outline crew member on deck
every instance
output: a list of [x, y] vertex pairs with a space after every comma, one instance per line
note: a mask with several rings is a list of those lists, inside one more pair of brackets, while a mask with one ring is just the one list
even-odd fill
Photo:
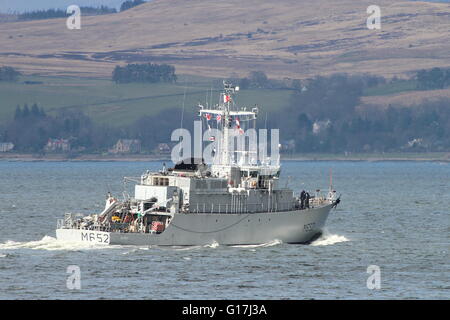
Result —
[[306, 193], [303, 189], [300, 195], [301, 204], [300, 207], [302, 209], [304, 209], [305, 205]]

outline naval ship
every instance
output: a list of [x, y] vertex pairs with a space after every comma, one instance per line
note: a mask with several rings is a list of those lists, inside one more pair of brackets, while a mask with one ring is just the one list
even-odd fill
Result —
[[[308, 243], [320, 236], [330, 212], [340, 201], [330, 183], [330, 190], [323, 196], [318, 189], [311, 195], [307, 191], [292, 190], [280, 184], [280, 159], [261, 159], [249, 161], [242, 160], [250, 158], [248, 151], [238, 150], [229, 142], [237, 135], [242, 135], [244, 123], [256, 123], [259, 108], [238, 108], [234, 98], [240, 88], [224, 81], [224, 89], [220, 94], [219, 103], [212, 106], [199, 105], [199, 118], [208, 122], [214, 121], [220, 134], [211, 163], [205, 163], [204, 159], [192, 157], [176, 162], [173, 168], [163, 167], [160, 171], [154, 172], [147, 171], [136, 179], [124, 178], [135, 182], [134, 197], [125, 196], [120, 200], [108, 193], [104, 210], [100, 213], [90, 214], [66, 213], [63, 219], [58, 219], [56, 233], [57, 240], [71, 241], [110, 245], [143, 245], [176, 246], [206, 245], [216, 243], [223, 245], [245, 245], [262, 244], [277, 240], [287, 243]], [[241, 160], [236, 162], [236, 155], [242, 155]], [[209, 141], [213, 141], [216, 137], [210, 137]]]

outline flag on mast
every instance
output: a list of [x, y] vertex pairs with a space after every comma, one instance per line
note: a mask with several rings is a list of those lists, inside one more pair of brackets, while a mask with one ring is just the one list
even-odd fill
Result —
[[239, 118], [236, 118], [235, 120], [236, 124], [236, 127], [241, 135], [242, 134], [245, 132], [241, 129], [240, 124]]

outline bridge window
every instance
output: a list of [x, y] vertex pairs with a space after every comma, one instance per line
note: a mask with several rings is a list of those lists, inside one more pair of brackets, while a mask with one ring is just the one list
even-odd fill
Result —
[[153, 180], [153, 185], [158, 186], [168, 186], [169, 184], [169, 178], [163, 177], [154, 177]]

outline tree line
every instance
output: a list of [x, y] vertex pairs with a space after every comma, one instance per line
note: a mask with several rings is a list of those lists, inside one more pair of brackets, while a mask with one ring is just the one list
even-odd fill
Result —
[[[37, 20], [46, 19], [61, 18], [66, 17], [71, 15], [66, 12], [66, 10], [58, 9], [49, 9], [45, 10], [39, 10], [21, 13], [22, 14], [18, 14], [18, 20]], [[116, 13], [118, 11], [114, 8], [110, 8], [103, 5], [99, 7], [87, 7], [89, 6], [80, 7], [80, 10], [83, 15], [100, 15]]]
[[149, 63], [145, 64], [129, 64], [123, 67], [119, 66], [116, 66], [112, 73], [112, 80], [117, 83], [144, 82], [153, 83], [162, 82], [166, 82], [171, 83], [176, 82], [177, 78], [175, 71], [175, 67], [170, 65], [164, 64], [156, 64]]
[[[30, 107], [26, 104], [22, 106], [17, 106], [13, 118], [5, 125], [0, 128], [0, 142], [12, 142], [15, 146], [15, 151], [22, 152], [42, 153], [49, 139], [66, 139], [70, 141], [72, 153], [83, 152], [94, 153], [107, 151], [120, 139], [140, 139], [144, 150], [151, 151], [160, 143], [169, 142], [172, 130], [174, 130], [178, 121], [174, 121], [174, 114], [179, 114], [179, 109], [174, 108], [155, 115], [142, 117], [130, 125], [118, 128], [95, 123], [85, 113], [75, 110], [58, 110], [54, 116], [46, 113], [44, 108], [35, 103]], [[195, 115], [185, 115], [185, 127], [192, 130]]]
[[[252, 71], [245, 77], [239, 77], [235, 75], [228, 78], [227, 81], [237, 85], [242, 89], [287, 89], [302, 90], [305, 86], [311, 79], [302, 81], [298, 79], [284, 79], [282, 80], [269, 78], [263, 71]], [[374, 87], [386, 83], [386, 79], [380, 76], [370, 75], [367, 74], [363, 76], [354, 77], [355, 80], [361, 81], [364, 87]], [[218, 81], [215, 83], [215, 87], [219, 88], [223, 85], [221, 81]]]
[[13, 119], [6, 124], [0, 131], [0, 141], [10, 142], [14, 143], [16, 151], [23, 152], [43, 152], [44, 147], [50, 138], [57, 139], [68, 139], [71, 143], [72, 150], [84, 150], [88, 152], [95, 152], [107, 149], [107, 146], [111, 146], [120, 135], [120, 131], [100, 125], [94, 124], [90, 117], [81, 112], [72, 110], [60, 110], [54, 115], [48, 115], [45, 111], [43, 107], [39, 107], [36, 103], [29, 107], [25, 104], [23, 107], [17, 106]]
[[[67, 14], [66, 10], [60, 9], [47, 9], [45, 10], [38, 10], [21, 13], [17, 15], [17, 19], [22, 21], [29, 20], [54, 19], [52, 18], [63, 18], [68, 16], [71, 14]], [[96, 15], [113, 14], [118, 12], [115, 8], [111, 8], [107, 6], [102, 5], [99, 7], [83, 6], [79, 8], [83, 15]], [[127, 0], [120, 5], [120, 11], [124, 11], [145, 3], [145, 1], [141, 0]]]
[[142, 0], [129, 0], [122, 3], [120, 9], [121, 12], [132, 8], [142, 4], [146, 2]]
[[331, 153], [354, 152], [385, 152], [412, 151], [416, 152], [427, 151], [448, 151], [450, 147], [450, 140], [448, 136], [450, 132], [450, 111], [445, 100], [425, 104], [419, 107], [413, 108], [390, 107], [386, 110], [377, 108], [366, 114], [357, 114], [346, 119], [333, 119], [318, 132], [314, 132], [314, 125], [316, 121], [306, 113], [301, 113], [296, 118], [298, 133], [287, 137], [295, 140], [295, 152], [327, 152]]
[[41, 118], [45, 118], [46, 114], [43, 108], [39, 108], [37, 104], [35, 102], [30, 109], [27, 104], [24, 104], [23, 110], [20, 105], [17, 105], [14, 115], [14, 121], [19, 121], [23, 119], [33, 118], [34, 119]]
[[450, 86], [450, 68], [444, 69], [438, 68], [434, 68], [429, 70], [422, 70], [418, 71], [416, 75], [417, 79], [417, 89], [421, 90], [442, 89], [446, 87]]

